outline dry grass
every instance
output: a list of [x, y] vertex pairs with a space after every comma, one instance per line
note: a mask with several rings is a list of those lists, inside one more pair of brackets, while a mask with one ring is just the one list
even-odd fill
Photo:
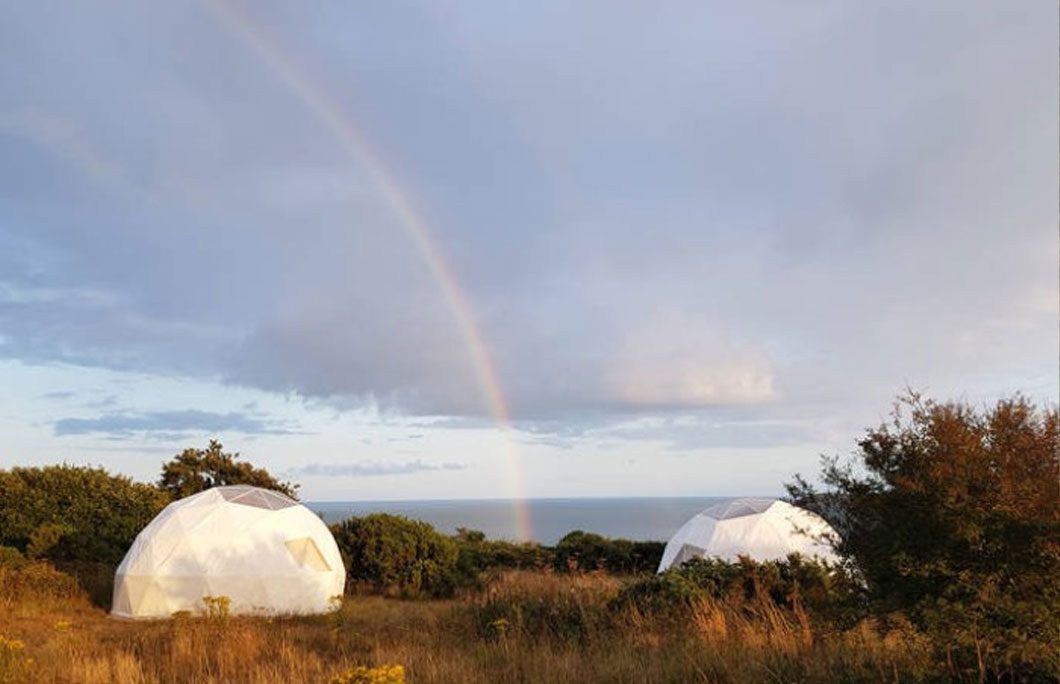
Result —
[[[608, 604], [620, 589], [620, 582], [604, 575], [559, 576], [528, 571], [504, 574], [483, 593], [455, 601], [404, 601], [374, 597], [350, 597], [336, 614], [311, 618], [189, 618], [143, 622], [113, 620], [78, 593], [63, 591], [37, 596], [23, 586], [16, 595], [0, 577], [0, 636], [23, 643], [17, 651], [0, 651], [0, 683], [173, 684], [235, 684], [326, 683], [335, 675], [356, 666], [404, 665], [409, 683], [564, 682], [754, 682], [911, 681], [928, 666], [927, 649], [910, 629], [864, 624], [847, 633], [818, 632], [809, 616], [780, 611], [768, 603], [740, 605], [706, 601], [695, 606], [688, 620], [663, 621], [626, 611], [618, 615]], [[489, 626], [501, 618], [508, 623], [503, 629]]]

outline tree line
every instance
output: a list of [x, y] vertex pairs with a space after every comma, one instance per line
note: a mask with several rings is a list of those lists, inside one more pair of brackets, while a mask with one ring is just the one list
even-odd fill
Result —
[[[84, 574], [86, 564], [117, 566], [137, 535], [169, 502], [218, 486], [243, 484], [272, 489], [297, 500], [298, 485], [279, 480], [268, 472], [240, 459], [240, 454], [225, 452], [221, 442], [212, 440], [205, 449], [188, 448], [163, 465], [158, 482], [152, 484], [137, 482], [99, 467], [60, 465], [0, 469], [0, 558], [44, 559]], [[611, 539], [581, 531], [571, 532], [554, 547], [489, 539], [480, 531], [464, 529], [447, 536], [426, 523], [386, 513], [351, 518], [330, 526], [345, 560], [351, 590], [406, 596], [450, 596], [459, 589], [477, 585], [486, 569], [552, 568], [560, 571], [602, 569], [622, 573], [654, 571], [661, 557], [664, 543]], [[106, 574], [106, 567], [96, 568], [95, 574]], [[102, 600], [105, 589], [97, 592]]]

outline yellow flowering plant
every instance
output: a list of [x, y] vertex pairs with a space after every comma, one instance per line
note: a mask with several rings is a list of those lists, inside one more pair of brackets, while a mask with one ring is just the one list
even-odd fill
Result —
[[386, 665], [374, 668], [360, 666], [349, 669], [335, 676], [330, 680], [330, 684], [406, 684], [404, 668], [400, 665]]

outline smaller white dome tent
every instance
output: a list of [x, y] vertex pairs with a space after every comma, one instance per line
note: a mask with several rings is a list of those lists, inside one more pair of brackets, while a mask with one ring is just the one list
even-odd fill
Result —
[[341, 595], [345, 584], [345, 571], [336, 542], [325, 524], [306, 507], [280, 493], [245, 485], [216, 487], [170, 503], [140, 532], [116, 572], [111, 614], [121, 617], [136, 618], [168, 617], [178, 611], [203, 612], [203, 596], [226, 596], [231, 600], [229, 611], [234, 614], [303, 614], [327, 612], [332, 596]]
[[684, 524], [667, 543], [659, 567], [660, 572], [694, 558], [718, 558], [733, 562], [743, 555], [758, 561], [783, 560], [793, 552], [831, 562], [839, 560], [830, 546], [824, 539], [835, 534], [827, 522], [815, 514], [779, 500], [758, 498], [742, 498], [707, 508]]

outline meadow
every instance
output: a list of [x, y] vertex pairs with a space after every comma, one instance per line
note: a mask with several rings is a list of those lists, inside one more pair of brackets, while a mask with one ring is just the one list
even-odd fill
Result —
[[404, 681], [420, 683], [537, 682], [897, 682], [958, 675], [934, 660], [931, 646], [905, 622], [885, 625], [868, 619], [842, 631], [820, 624], [806, 611], [781, 608], [768, 598], [727, 600], [702, 598], [676, 614], [646, 614], [632, 607], [616, 610], [613, 601], [631, 580], [597, 572], [508, 571], [496, 574], [483, 588], [446, 600], [400, 599], [366, 595], [346, 597], [333, 613], [322, 616], [272, 619], [228, 616], [217, 610], [205, 616], [156, 621], [125, 621], [108, 618], [103, 608], [92, 604], [74, 581], [43, 563], [30, 563], [17, 571], [0, 569], [0, 682], [109, 684], [194, 683], [256, 684], [396, 681], [392, 670], [364, 670], [343, 678], [354, 667], [402, 666]]

